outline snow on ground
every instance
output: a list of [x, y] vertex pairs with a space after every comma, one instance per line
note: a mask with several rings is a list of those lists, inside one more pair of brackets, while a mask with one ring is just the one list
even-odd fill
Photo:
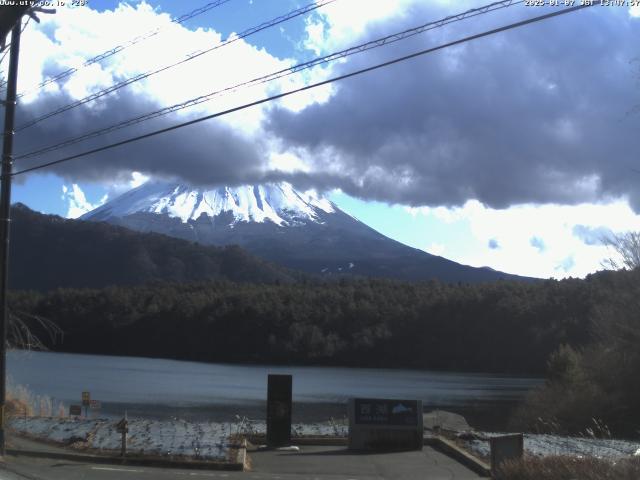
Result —
[[[132, 452], [161, 455], [182, 455], [208, 459], [223, 460], [227, 458], [230, 436], [238, 433], [249, 434], [265, 434], [267, 424], [261, 420], [250, 420], [238, 417], [237, 422], [189, 422], [178, 419], [165, 420], [129, 419], [128, 450]], [[42, 439], [94, 449], [120, 451], [121, 436], [116, 430], [116, 421], [104, 419], [85, 419], [42, 417], [28, 417], [10, 419], [10, 426], [13, 430]], [[599, 439], [536, 434], [524, 434], [525, 453], [537, 456], [560, 455], [590, 456], [613, 459], [640, 454], [640, 442], [608, 439]], [[296, 436], [348, 436], [348, 427], [346, 420], [307, 424], [292, 424], [293, 444]], [[481, 457], [489, 457], [489, 437], [502, 434], [494, 433], [475, 432], [474, 436], [461, 441], [468, 450]]]
[[[342, 420], [332, 420], [320, 423], [302, 424], [292, 424], [292, 437], [311, 436], [328, 436], [347, 437], [348, 433], [348, 425], [345, 418]], [[266, 423], [263, 421], [250, 420], [244, 419], [240, 424], [240, 432], [247, 434], [266, 434]]]
[[[537, 434], [524, 434], [524, 447], [525, 453], [536, 456], [562, 455], [579, 456], [584, 456], [615, 459], [633, 455], [640, 455], [640, 443], [622, 440], [573, 437], [565, 437], [553, 435]], [[483, 433], [476, 438], [463, 441], [467, 449], [479, 456], [487, 458], [490, 454], [488, 437], [503, 435], [496, 433]]]
[[[165, 420], [161, 421], [145, 419], [130, 419], [127, 446], [129, 452], [157, 455], [183, 455], [205, 459], [224, 460], [227, 456], [230, 435], [241, 433], [266, 433], [266, 423], [262, 421], [254, 421], [239, 417], [236, 423], [202, 422], [193, 423], [178, 419]], [[76, 447], [119, 451], [121, 444], [121, 434], [116, 431], [117, 421], [104, 419], [86, 419], [43, 417], [12, 418], [8, 424], [16, 432], [67, 445], [74, 443]], [[339, 423], [331, 421], [324, 423], [291, 425], [293, 436], [325, 436], [330, 435], [347, 436], [347, 426], [344, 421]]]
[[[128, 422], [129, 427], [127, 447], [128, 451], [144, 454], [169, 455], [185, 455], [205, 459], [226, 460], [229, 445], [228, 437], [236, 431], [231, 423], [191, 423], [180, 420], [157, 421], [141, 419], [133, 419]], [[121, 434], [117, 432], [116, 421], [101, 419], [82, 419], [43, 417], [14, 418], [10, 422], [10, 427], [19, 433], [27, 434], [42, 439], [94, 449], [119, 451], [121, 444]]]

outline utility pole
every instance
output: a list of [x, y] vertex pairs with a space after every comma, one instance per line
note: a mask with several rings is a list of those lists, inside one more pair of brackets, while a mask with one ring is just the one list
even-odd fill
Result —
[[0, 457], [5, 455], [6, 430], [5, 425], [6, 385], [6, 357], [7, 329], [9, 318], [7, 306], [8, 274], [9, 247], [10, 237], [10, 222], [11, 188], [13, 161], [14, 122], [17, 92], [17, 79], [19, 60], [20, 40], [22, 29], [22, 16], [26, 14], [39, 23], [37, 12], [49, 14], [56, 13], [56, 9], [48, 9], [32, 5], [32, 1], [26, 5], [3, 7], [0, 11], [0, 44], [4, 50], [6, 36], [10, 27], [12, 31], [6, 97], [4, 102], [5, 110], [3, 141], [0, 174], [0, 350]]
[[6, 98], [0, 182], [0, 255], [1, 268], [0, 275], [0, 455], [5, 456], [5, 415], [6, 393], [6, 347], [8, 318], [7, 301], [10, 219], [11, 186], [13, 162], [14, 119], [16, 103], [17, 75], [18, 71], [20, 40], [22, 23], [19, 19], [13, 27], [12, 32]]

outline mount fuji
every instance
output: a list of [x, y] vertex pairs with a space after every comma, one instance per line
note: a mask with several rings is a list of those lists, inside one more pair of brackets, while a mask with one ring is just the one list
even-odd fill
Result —
[[204, 189], [176, 183], [150, 181], [81, 216], [81, 220], [111, 223], [144, 232], [155, 232], [207, 245], [225, 245], [236, 244], [264, 259], [295, 269], [321, 275], [351, 275], [385, 277], [412, 281], [436, 279], [447, 282], [474, 282], [504, 279], [526, 279], [485, 268], [469, 267], [404, 245], [383, 235], [341, 210], [332, 202], [316, 194], [296, 191], [289, 183], [280, 183]]

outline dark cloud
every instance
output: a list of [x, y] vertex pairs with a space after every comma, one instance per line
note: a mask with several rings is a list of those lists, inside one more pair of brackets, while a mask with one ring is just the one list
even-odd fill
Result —
[[[247, 137], [219, 121], [209, 121], [48, 169], [70, 180], [112, 182], [127, 178], [131, 169], [161, 177], [178, 177], [193, 183], [210, 185], [287, 180], [302, 188], [339, 189], [357, 197], [413, 205], [460, 205], [473, 197], [497, 209], [524, 202], [572, 204], [628, 195], [634, 208], [640, 209], [640, 176], [631, 172], [638, 166], [640, 114], [628, 114], [640, 97], [631, 60], [639, 55], [640, 20], [628, 20], [625, 8], [594, 8], [432, 54], [336, 84], [337, 93], [325, 103], [312, 105], [298, 113], [275, 106], [268, 111], [264, 136]], [[94, 106], [78, 108], [17, 134], [16, 151], [21, 153], [159, 108], [155, 102], [124, 88], [114, 95], [98, 100]], [[336, 75], [537, 14], [544, 10], [515, 7], [484, 17], [479, 17], [354, 57], [335, 68]], [[355, 44], [469, 8], [471, 2], [452, 2], [451, 11], [421, 2], [400, 19], [376, 24], [361, 38], [351, 40]], [[185, 118], [165, 117], [39, 159], [16, 161], [17, 169], [177, 123]], [[284, 150], [302, 155], [312, 167], [309, 172], [291, 174], [267, 170], [268, 140], [276, 137]], [[21, 106], [21, 122], [70, 101], [61, 94], [46, 94], [33, 103]]]
[[493, 238], [488, 241], [488, 247], [493, 250], [501, 248], [500, 247], [500, 245], [497, 239]]
[[530, 245], [535, 248], [540, 252], [544, 252], [546, 249], [546, 245], [541, 237], [534, 236], [530, 238]]
[[[247, 139], [219, 121], [211, 120], [171, 132], [50, 167], [46, 169], [72, 181], [112, 182], [129, 179], [132, 170], [160, 177], [178, 177], [197, 185], [227, 183], [231, 184], [259, 180], [262, 176], [267, 161], [259, 142]], [[122, 90], [118, 94], [101, 98], [91, 106], [83, 106], [43, 121], [28, 129], [17, 133], [15, 150], [17, 155], [66, 140], [87, 132], [117, 123], [147, 112], [157, 110], [161, 106], [141, 95]], [[15, 169], [19, 170], [176, 124], [185, 119], [167, 116], [113, 133], [35, 158], [17, 160]], [[25, 106], [16, 120], [17, 125], [71, 102], [70, 98], [61, 94], [41, 96], [36, 102]]]
[[[338, 83], [337, 92], [328, 102], [311, 106], [297, 114], [279, 107], [271, 112], [268, 128], [294, 150], [306, 152], [321, 172], [341, 172], [342, 182], [330, 177], [325, 185], [319, 177], [317, 187], [339, 186], [358, 197], [415, 205], [459, 205], [473, 197], [497, 209], [524, 202], [574, 204], [628, 194], [635, 208], [640, 207], [639, 176], [629, 174], [638, 163], [640, 115], [627, 115], [640, 96], [630, 61], [639, 54], [636, 40], [640, 31], [640, 20], [629, 20], [625, 8], [608, 9], [596, 8], [499, 34]], [[356, 56], [336, 69], [339, 74], [536, 14], [542, 11], [515, 7], [489, 17], [473, 19], [413, 40]], [[447, 14], [443, 11], [422, 5], [405, 17], [406, 23], [388, 23], [367, 34], [370, 38]], [[450, 8], [463, 9], [457, 2]]]

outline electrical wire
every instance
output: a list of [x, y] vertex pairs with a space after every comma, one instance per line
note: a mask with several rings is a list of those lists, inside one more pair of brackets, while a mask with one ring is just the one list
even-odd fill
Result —
[[334, 2], [337, 0], [320, 0], [295, 10], [257, 26], [251, 28], [232, 38], [201, 51], [191, 53], [185, 58], [171, 64], [142, 73], [87, 96], [82, 99], [59, 108], [30, 121], [16, 128], [16, 132], [24, 130], [42, 121], [107, 95], [129, 85], [183, 64], [201, 56], [254, 34], [261, 31]]
[[219, 95], [236, 91], [241, 88], [255, 86], [288, 76], [313, 67], [396, 42], [452, 23], [523, 3], [526, 0], [503, 0], [435, 21], [428, 22], [422, 25], [367, 42], [284, 69], [200, 96], [114, 124], [56, 144], [15, 156], [15, 160], [35, 157], [131, 126], [209, 101]]
[[15, 176], [38, 170], [104, 151], [182, 128], [258, 105], [280, 99], [301, 92], [383, 68], [427, 54], [457, 45], [552, 18], [594, 6], [595, 3], [585, 4], [563, 9], [507, 25], [429, 48], [371, 66], [285, 92], [192, 120], [107, 145], [24, 169], [10, 174]]
[[[87, 60], [79, 67], [72, 67], [52, 77], [48, 78], [30, 90], [19, 93], [16, 98], [18, 98], [34, 92], [50, 84], [64, 79], [72, 75], [81, 69], [106, 59], [136, 44], [153, 37], [167, 27], [163, 26], [150, 31], [136, 37]], [[201, 14], [218, 7], [230, 1], [231, 0], [216, 0], [177, 18], [171, 20], [171, 23], [181, 24]]]

